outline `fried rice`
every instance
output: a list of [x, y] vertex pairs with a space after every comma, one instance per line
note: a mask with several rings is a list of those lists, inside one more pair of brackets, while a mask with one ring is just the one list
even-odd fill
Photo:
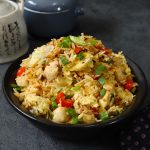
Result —
[[134, 93], [137, 86], [130, 68], [127, 63], [126, 59], [122, 52], [114, 53], [111, 48], [106, 48], [101, 41], [91, 36], [82, 34], [79, 36], [72, 36], [62, 37], [58, 39], [53, 39], [47, 44], [35, 49], [29, 57], [23, 60], [17, 73], [15, 87], [13, 83], [14, 94], [19, 100], [22, 105], [33, 114], [40, 117], [43, 117], [57, 123], [80, 124], [78, 123], [86, 124], [104, 121], [122, 114], [132, 103], [135, 97]]

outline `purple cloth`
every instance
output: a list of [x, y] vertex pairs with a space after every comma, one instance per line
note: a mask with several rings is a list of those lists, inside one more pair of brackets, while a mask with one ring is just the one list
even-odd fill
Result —
[[141, 112], [131, 121], [132, 122], [128, 124], [126, 128], [121, 131], [121, 138], [120, 142], [121, 148], [123, 150], [150, 150], [150, 106], [148, 106], [148, 107], [144, 109], [145, 110]]

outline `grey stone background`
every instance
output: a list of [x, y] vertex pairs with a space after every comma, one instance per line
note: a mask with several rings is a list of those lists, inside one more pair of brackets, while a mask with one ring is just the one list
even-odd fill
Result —
[[[71, 33], [74, 34], [80, 34], [81, 32], [92, 35], [102, 40], [106, 46], [111, 48], [115, 51], [122, 50], [125, 54], [136, 62], [143, 70], [146, 76], [149, 84], [150, 78], [150, 0], [84, 0], [80, 0], [80, 4], [84, 7], [85, 15], [79, 18], [78, 17], [77, 25]], [[2, 86], [0, 86], [0, 150], [85, 150], [114, 150], [118, 149], [119, 144], [119, 140], [116, 135], [112, 135], [112, 140], [108, 140], [105, 145], [100, 139], [95, 138], [89, 141], [83, 140], [78, 141], [70, 140], [66, 140], [59, 138], [55, 138], [51, 136], [51, 133], [46, 130], [43, 130], [27, 119], [23, 117], [14, 110], [8, 103], [5, 98], [2, 90]], [[33, 37], [29, 37], [30, 47], [30, 51], [35, 47], [47, 42], [47, 40], [43, 40]], [[2, 80], [6, 70], [10, 64], [4, 64], [0, 66], [0, 85], [2, 85]], [[150, 101], [148, 96], [145, 105]]]

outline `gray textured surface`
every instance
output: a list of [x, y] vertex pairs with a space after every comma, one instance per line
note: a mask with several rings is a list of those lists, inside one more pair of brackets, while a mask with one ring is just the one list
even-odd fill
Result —
[[[121, 50], [138, 64], [143, 70], [147, 78], [150, 82], [150, 0], [91, 0], [82, 0], [80, 3], [84, 6], [85, 10], [85, 15], [79, 18], [78, 21], [77, 26], [72, 33], [77, 34], [82, 32], [93, 35], [100, 39], [109, 47], [113, 48], [115, 50]], [[66, 141], [68, 140], [58, 139], [51, 136], [50, 132], [43, 130], [37, 126], [35, 126], [32, 122], [18, 114], [7, 102], [5, 98], [2, 90], [2, 86], [0, 86], [0, 150], [84, 150], [82, 149], [91, 150], [113, 150], [117, 150], [116, 143], [112, 144], [115, 138], [115, 134], [111, 141], [108, 141], [107, 146], [102, 144], [99, 139], [94, 139], [90, 141], [86, 142], [84, 139], [79, 142], [76, 142], [72, 140]], [[7, 68], [8, 68], [9, 64], [0, 65], [0, 85], [2, 85], [2, 79]], [[31, 48], [35, 47], [40, 44], [44, 42], [38, 39], [31, 38], [30, 40]]]

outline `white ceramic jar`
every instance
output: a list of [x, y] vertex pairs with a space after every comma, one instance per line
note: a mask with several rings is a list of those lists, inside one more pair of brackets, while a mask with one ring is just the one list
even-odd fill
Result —
[[21, 0], [18, 4], [14, 2], [7, 0], [0, 0], [0, 63], [4, 63], [12, 61], [16, 59], [26, 53], [28, 49], [27, 32], [26, 25], [23, 16], [23, 0]]

